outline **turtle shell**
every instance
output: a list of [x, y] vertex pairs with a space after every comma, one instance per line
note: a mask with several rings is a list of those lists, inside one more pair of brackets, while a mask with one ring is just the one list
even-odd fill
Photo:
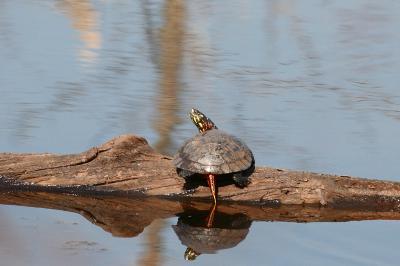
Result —
[[173, 160], [174, 163], [177, 168], [195, 173], [202, 174], [212, 173], [213, 174], [226, 174], [244, 171], [250, 168], [254, 163], [254, 158], [251, 151], [241, 140], [218, 129], [212, 129], [199, 134], [187, 140], [178, 151]]
[[176, 225], [172, 225], [175, 232], [179, 238], [182, 244], [193, 249], [197, 252], [204, 254], [211, 254], [215, 253], [219, 250], [233, 248], [246, 238], [249, 231], [249, 228], [237, 229], [209, 228], [196, 227], [180, 222]]
[[213, 227], [207, 228], [204, 223], [209, 214], [209, 211], [196, 211], [192, 210], [178, 215], [180, 216], [176, 225], [172, 225], [174, 230], [182, 244], [193, 249], [198, 253], [210, 254], [215, 253], [219, 250], [224, 249], [233, 248], [246, 238], [247, 235], [252, 222], [249, 217], [241, 213], [229, 214], [217, 211], [214, 218]]

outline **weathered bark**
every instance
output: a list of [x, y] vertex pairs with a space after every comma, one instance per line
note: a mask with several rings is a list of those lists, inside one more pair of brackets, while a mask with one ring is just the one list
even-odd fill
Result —
[[[69, 191], [78, 194], [83, 193], [140, 193], [145, 195], [160, 196], [167, 198], [184, 198], [212, 200], [209, 190], [205, 184], [189, 192], [184, 189], [184, 180], [177, 175], [170, 157], [162, 155], [154, 151], [143, 138], [129, 135], [125, 135], [116, 138], [98, 147], [93, 148], [80, 154], [72, 155], [37, 154], [22, 154], [4, 153], [0, 154], [0, 174], [3, 186], [28, 189]], [[257, 167], [251, 178], [251, 184], [243, 189], [238, 188], [231, 182], [220, 184], [218, 193], [220, 202], [229, 201], [263, 205], [268, 203], [291, 204], [313, 204], [333, 206], [353, 206], [373, 208], [397, 208], [400, 198], [400, 183], [342, 176], [276, 169], [264, 167]]]

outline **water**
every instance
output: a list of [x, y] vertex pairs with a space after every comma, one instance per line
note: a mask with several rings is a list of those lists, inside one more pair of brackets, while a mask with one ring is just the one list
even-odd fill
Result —
[[[400, 115], [400, 93], [398, 89], [400, 63], [400, 3], [393, 1], [260, 1], [234, 1], [224, 2], [202, 1], [0, 1], [0, 151], [27, 152], [77, 153], [104, 142], [117, 135], [129, 133], [145, 136], [153, 147], [164, 153], [173, 154], [183, 140], [196, 133], [186, 114], [191, 107], [197, 107], [211, 117], [219, 127], [240, 137], [252, 148], [258, 165], [394, 180], [399, 181]], [[0, 228], [2, 238], [0, 250], [2, 261], [8, 265], [136, 265], [184, 265], [183, 254], [185, 249], [171, 227], [177, 223], [178, 217], [155, 221], [136, 237], [127, 238], [115, 237], [77, 214], [47, 209], [1, 205]], [[396, 221], [370, 221], [364, 222], [303, 224], [279, 222], [253, 222], [245, 239], [234, 248], [222, 250], [214, 255], [201, 255], [193, 264], [262, 265], [268, 263], [274, 265], [396, 265], [400, 257], [394, 248], [399, 245]]]

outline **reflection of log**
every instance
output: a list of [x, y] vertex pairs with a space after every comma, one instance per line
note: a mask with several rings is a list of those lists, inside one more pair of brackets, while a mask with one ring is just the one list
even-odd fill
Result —
[[[210, 210], [210, 203], [202, 201], [180, 201], [162, 199], [157, 197], [131, 197], [106, 195], [98, 196], [77, 196], [72, 194], [40, 192], [26, 192], [18, 191], [14, 192], [6, 191], [5, 193], [0, 191], [0, 204], [9, 204], [63, 210], [79, 213], [91, 222], [116, 236], [125, 237], [132, 237], [141, 233], [145, 227], [152, 223], [156, 219], [174, 217], [176, 214], [194, 210], [205, 211]], [[276, 221], [299, 222], [355, 221], [360, 220], [400, 220], [400, 213], [394, 209], [383, 209], [378, 211], [368, 210], [362, 208], [354, 209], [342, 209], [330, 207], [307, 206], [295, 205], [269, 206], [242, 205], [238, 203], [223, 203], [218, 205], [218, 211], [227, 214], [236, 214], [243, 213], [252, 221]]]
[[[184, 180], [176, 175], [175, 169], [170, 158], [157, 153], [148, 145], [145, 139], [128, 135], [116, 138], [100, 146], [76, 155], [28, 154], [18, 154], [6, 153], [0, 154], [0, 176], [2, 176], [3, 186], [11, 184], [18, 187], [23, 183], [26, 188], [47, 189], [51, 186], [55, 186], [60, 190], [67, 189], [75, 193], [111, 191], [118, 192], [138, 192], [147, 195], [155, 195], [170, 198], [206, 198], [211, 201], [210, 192], [206, 186], [201, 186], [189, 194], [183, 188]], [[240, 189], [231, 184], [224, 183], [219, 189], [220, 203], [224, 200], [257, 204], [264, 204], [272, 202], [283, 204], [308, 204], [364, 206], [380, 208], [397, 206], [400, 195], [400, 183], [322, 174], [283, 170], [261, 167], [256, 169], [252, 176], [252, 183], [244, 189]]]

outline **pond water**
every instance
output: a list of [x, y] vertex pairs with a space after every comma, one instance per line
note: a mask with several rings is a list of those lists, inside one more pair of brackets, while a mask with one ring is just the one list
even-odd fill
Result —
[[[173, 154], [185, 138], [192, 136], [197, 132], [186, 115], [192, 106], [207, 113], [219, 127], [240, 137], [253, 150], [257, 165], [393, 180], [399, 181], [400, 129], [400, 2], [359, 0], [343, 1], [314, 0], [310, 1], [193, 1], [171, 0], [111, 1], [67, 0], [5, 1], [0, 2], [0, 152], [21, 152], [78, 153], [118, 135], [129, 133], [144, 136], [160, 153]], [[77, 214], [58, 210], [0, 205], [0, 255], [5, 265], [188, 265], [183, 256], [185, 249], [172, 226], [178, 224], [178, 217], [156, 220], [136, 237], [116, 237]], [[400, 223], [396, 221], [364, 221], [340, 223], [253, 222], [244, 240], [234, 247], [199, 256], [191, 265], [399, 265]]]

